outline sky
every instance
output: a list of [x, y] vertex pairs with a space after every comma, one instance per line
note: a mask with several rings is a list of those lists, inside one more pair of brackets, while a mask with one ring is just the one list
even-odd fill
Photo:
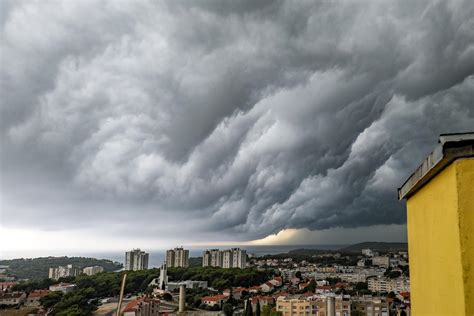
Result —
[[406, 241], [405, 202], [397, 200], [397, 189], [435, 146], [440, 133], [474, 131], [474, 1], [134, 1], [0, 1], [1, 96], [0, 101], [0, 237], [0, 257], [2, 251], [114, 249], [171, 247], [176, 245], [235, 244], [346, 244], [362, 241]]

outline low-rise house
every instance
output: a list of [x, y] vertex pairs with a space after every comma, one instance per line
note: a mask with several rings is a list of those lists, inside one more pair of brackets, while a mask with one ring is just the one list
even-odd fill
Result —
[[269, 282], [267, 282], [261, 285], [260, 286], [261, 291], [265, 293], [271, 292], [274, 288], [273, 284]]
[[0, 291], [6, 291], [10, 289], [12, 287], [18, 283], [13, 281], [8, 281], [6, 282], [0, 282]]
[[296, 285], [298, 285], [300, 283], [300, 279], [296, 277], [290, 279], [291, 284]]
[[250, 287], [247, 289], [249, 293], [257, 293], [261, 290], [260, 286], [253, 286], [251, 287]]
[[276, 287], [279, 287], [283, 285], [283, 281], [282, 277], [279, 276], [275, 277], [271, 280], [268, 281]]
[[51, 291], [47, 290], [33, 290], [28, 296], [26, 300], [25, 305], [31, 307], [40, 307], [40, 299], [45, 296]]
[[271, 296], [254, 296], [250, 298], [250, 301], [252, 305], [252, 309], [255, 313], [256, 310], [257, 302], [259, 302], [261, 308], [266, 305], [274, 305], [275, 303], [275, 299]]
[[65, 294], [73, 291], [76, 287], [76, 285], [75, 284], [63, 283], [59, 283], [57, 284], [51, 285], [49, 288], [50, 291], [59, 291]]
[[[244, 292], [248, 292], [248, 289], [243, 287], [238, 287], [232, 289], [233, 298], [239, 300], [241, 299], [243, 291]], [[229, 289], [225, 289], [222, 294], [229, 297], [230, 295], [231, 290]]]
[[201, 302], [211, 307], [216, 305], [220, 306], [224, 305], [222, 304], [229, 299], [229, 296], [228, 296], [221, 294], [217, 294], [219, 295], [208, 296], [202, 297]]
[[23, 303], [25, 301], [26, 297], [26, 293], [22, 292], [0, 292], [0, 305], [13, 306], [19, 305]]
[[122, 312], [123, 316], [160, 316], [159, 305], [159, 300], [143, 297], [141, 297], [129, 302], [125, 307]]

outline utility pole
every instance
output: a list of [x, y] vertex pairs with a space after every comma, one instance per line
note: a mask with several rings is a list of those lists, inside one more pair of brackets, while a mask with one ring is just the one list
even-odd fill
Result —
[[126, 281], [127, 273], [124, 273], [122, 281], [120, 293], [119, 300], [117, 308], [116, 316], [120, 316], [121, 307], [123, 299], [124, 292], [125, 286]]

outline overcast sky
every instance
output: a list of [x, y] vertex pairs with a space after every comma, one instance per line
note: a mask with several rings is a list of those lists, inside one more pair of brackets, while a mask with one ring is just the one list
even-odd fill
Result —
[[438, 134], [474, 130], [474, 1], [83, 1], [4, 1], [0, 2], [1, 36], [1, 102], [0, 125], [1, 149], [1, 227], [3, 250], [35, 249], [121, 249], [134, 246], [144, 248], [205, 243], [218, 243], [260, 240], [265, 243], [347, 243], [366, 240], [406, 240], [404, 203], [397, 201], [397, 188], [436, 145]]

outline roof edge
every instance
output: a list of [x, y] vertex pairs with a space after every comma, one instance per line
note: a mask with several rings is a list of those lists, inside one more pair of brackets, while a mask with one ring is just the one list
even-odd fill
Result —
[[398, 190], [398, 200], [407, 199], [419, 190], [435, 176], [447, 166], [457, 159], [468, 157], [474, 157], [474, 132], [470, 133], [463, 133], [441, 134], [438, 142], [439, 144], [433, 151], [409, 177]]

